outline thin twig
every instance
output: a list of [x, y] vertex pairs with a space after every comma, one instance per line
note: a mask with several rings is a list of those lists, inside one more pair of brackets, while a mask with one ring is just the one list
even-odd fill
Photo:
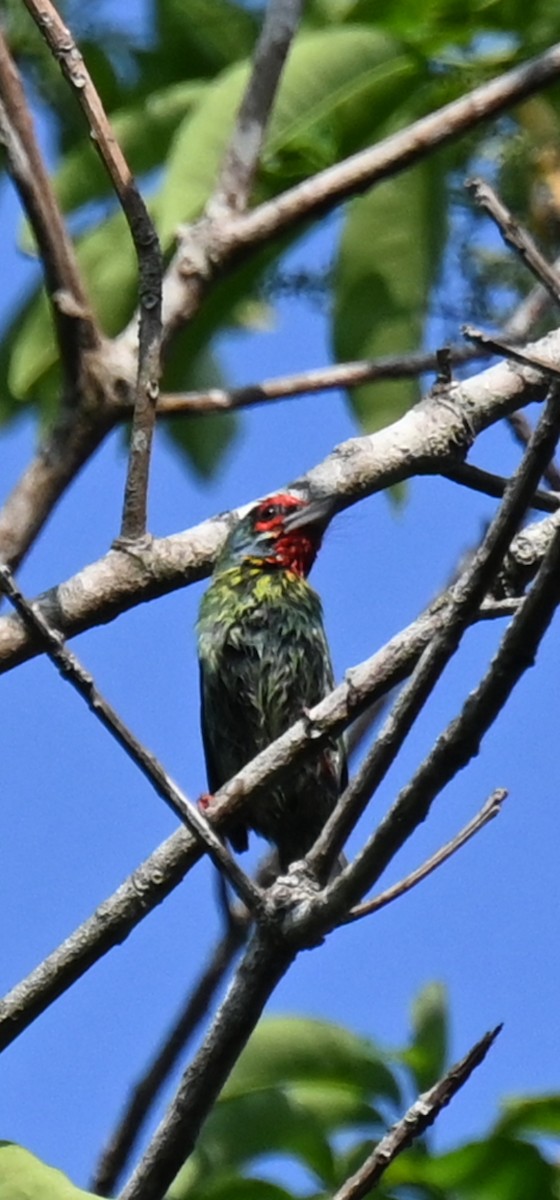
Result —
[[[163, 393], [158, 400], [158, 418], [244, 408], [275, 400], [285, 399], [337, 389], [351, 389], [364, 383], [391, 379], [414, 378], [437, 369], [437, 354], [432, 352], [415, 353], [382, 357], [372, 360], [346, 362], [272, 378], [230, 389], [212, 388], [206, 391], [195, 391], [183, 393]], [[489, 349], [454, 346], [448, 348], [451, 364], [460, 365], [486, 358], [493, 352]]]
[[69, 30], [63, 22], [51, 0], [23, 0], [75, 94], [88, 122], [94, 144], [108, 173], [128, 224], [138, 261], [139, 277], [139, 333], [136, 389], [128, 468], [120, 536], [123, 541], [135, 541], [145, 535], [147, 519], [147, 498], [149, 467], [160, 375], [160, 356], [162, 333], [162, 291], [163, 259], [158, 237], [150, 215], [113, 131], [83, 58]]
[[362, 1200], [373, 1191], [383, 1174], [399, 1154], [405, 1149], [433, 1123], [441, 1111], [465, 1084], [471, 1074], [483, 1061], [502, 1028], [501, 1024], [486, 1035], [428, 1091], [420, 1095], [404, 1116], [377, 1145], [356, 1173], [348, 1179], [335, 1193], [332, 1200]]
[[543, 468], [552, 456], [558, 437], [560, 418], [560, 391], [553, 391], [519, 467], [509, 484], [501, 504], [486, 533], [479, 549], [451, 591], [452, 597], [440, 629], [422, 656], [412, 676], [400, 694], [372, 749], [338, 802], [307, 859], [321, 879], [328, 874], [334, 860], [341, 850], [351, 829], [395, 759], [417, 716], [460, 642], [483, 598], [489, 583], [505, 553], [542, 474]]
[[84, 367], [83, 352], [100, 346], [100, 336], [88, 300], [71, 241], [67, 233], [36, 138], [32, 118], [18, 71], [9, 51], [4, 35], [0, 29], [0, 141], [5, 147], [8, 170], [18, 191], [34, 235], [44, 268], [46, 289], [51, 302], [58, 343], [65, 376], [65, 401], [69, 404]]
[[232, 922], [224, 935], [219, 941], [195, 986], [189, 993], [179, 1014], [139, 1081], [133, 1088], [116, 1128], [101, 1155], [89, 1189], [97, 1195], [108, 1196], [114, 1194], [120, 1177], [128, 1162], [146, 1121], [171, 1071], [204, 1017], [247, 935], [248, 928], [247, 913], [244, 918]]
[[270, 0], [265, 12], [262, 30], [255, 51], [250, 79], [237, 116], [234, 132], [223, 160], [216, 189], [207, 211], [213, 216], [220, 215], [225, 209], [234, 212], [243, 212], [248, 205], [270, 115], [290, 47], [300, 21], [303, 0]]
[[407, 893], [431, 874], [460, 849], [501, 812], [502, 806], [508, 794], [505, 789], [496, 789], [490, 796], [480, 810], [463, 829], [420, 866], [401, 880], [371, 899], [353, 908], [340, 922], [341, 927], [378, 911], [401, 896]]
[[91, 675], [86, 671], [77, 658], [65, 645], [61, 634], [51, 626], [42, 613], [29, 603], [18, 588], [9, 569], [0, 563], [0, 589], [8, 598], [20, 616], [36, 636], [41, 638], [46, 653], [65, 679], [72, 685], [101, 723], [111, 734], [149, 781], [160, 796], [202, 844], [219, 870], [224, 872], [239, 896], [253, 914], [259, 910], [261, 903], [261, 891], [240, 867], [225, 845], [198, 810], [177, 786], [154, 755], [139, 741], [99, 691]]
[[530, 234], [513, 215], [488, 182], [477, 177], [466, 182], [465, 186], [472, 194], [476, 203], [487, 212], [497, 226], [505, 243], [517, 253], [536, 278], [545, 288], [556, 304], [560, 306], [560, 277], [542, 254]]
[[[507, 478], [481, 469], [470, 463], [457, 463], [443, 469], [440, 473], [445, 478], [483, 494], [497, 498], [503, 497], [509, 482]], [[547, 492], [536, 490], [532, 497], [528, 507], [537, 511], [552, 513], [557, 511], [560, 504], [560, 498]]]
[[463, 325], [462, 330], [463, 335], [470, 341], [481, 348], [485, 348], [489, 351], [503, 356], [526, 367], [542, 372], [553, 379], [558, 379], [560, 375], [560, 366], [554, 362], [528, 352], [521, 348], [509, 344], [495, 335], [488, 335], [470, 325]]

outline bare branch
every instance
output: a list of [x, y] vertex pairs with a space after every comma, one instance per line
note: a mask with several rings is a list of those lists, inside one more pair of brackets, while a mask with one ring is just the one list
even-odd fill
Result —
[[[438, 473], [460, 460], [478, 433], [522, 405], [543, 398], [546, 389], [542, 374], [529, 368], [512, 367], [508, 362], [490, 368], [466, 381], [450, 384], [443, 404], [439, 395], [429, 396], [394, 423], [376, 433], [342, 443], [325, 460], [292, 484], [294, 488], [314, 497], [333, 496], [341, 509], [365, 496], [419, 473]], [[127, 553], [113, 551], [66, 582], [39, 597], [38, 603], [48, 620], [67, 637], [99, 623], [108, 621], [129, 608], [207, 576], [231, 526], [231, 518], [219, 518], [205, 522], [186, 533], [165, 539], [154, 539], [150, 546]], [[0, 619], [0, 673], [39, 652], [21, 622], [11, 617]], [[550, 356], [560, 352], [560, 330], [535, 343], [535, 353]]]
[[404, 1116], [377, 1145], [358, 1171], [342, 1185], [333, 1196], [333, 1200], [361, 1200], [373, 1191], [383, 1174], [399, 1154], [405, 1149], [432, 1124], [442, 1110], [465, 1084], [471, 1074], [482, 1062], [501, 1030], [501, 1024], [482, 1038], [461, 1061], [454, 1065], [438, 1083], [417, 1099]]
[[[479, 549], [451, 591], [452, 598], [438, 632], [423, 654], [410, 680], [401, 692], [373, 747], [331, 814], [307, 859], [320, 878], [326, 878], [350, 831], [365, 808], [371, 796], [387, 773], [426, 700], [458, 646], [494, 575], [522, 518], [545, 465], [552, 456], [558, 438], [560, 423], [560, 390], [554, 390], [551, 395], [519, 468], [508, 485], [504, 498], [486, 533]], [[355, 868], [354, 863], [343, 875], [351, 876]]]
[[9, 599], [22, 619], [35, 636], [41, 639], [46, 653], [65, 679], [71, 684], [101, 723], [109, 732], [153, 786], [156, 791], [204, 847], [219, 870], [224, 872], [237, 893], [252, 913], [257, 912], [261, 905], [261, 891], [240, 867], [221, 839], [217, 836], [202, 814], [179, 789], [152, 752], [146, 749], [99, 691], [92, 677], [83, 667], [77, 658], [65, 645], [61, 634], [51, 627], [39, 610], [32, 607], [17, 587], [9, 569], [0, 563], [0, 589]]
[[100, 336], [89, 304], [72, 244], [65, 227], [35, 135], [33, 123], [19, 74], [9, 51], [4, 35], [0, 30], [0, 141], [5, 145], [8, 169], [18, 191], [35, 237], [44, 268], [46, 289], [51, 302], [58, 343], [65, 376], [65, 401], [71, 401], [72, 392], [82, 373], [84, 352], [97, 348], [100, 343]]
[[[166, 392], [160, 396], [157, 409], [158, 417], [225, 411], [253, 406], [273, 400], [291, 398], [304, 394], [343, 388], [350, 389], [364, 383], [393, 379], [412, 378], [437, 369], [437, 353], [427, 352], [383, 357], [377, 359], [336, 364], [273, 378], [231, 389], [213, 388], [207, 391], [197, 391], [175, 394]], [[464, 346], [448, 347], [451, 364], [458, 365], [490, 356], [492, 351], [483, 347], [475, 350]]]
[[560, 306], [560, 279], [554, 267], [550, 265], [540, 251], [529, 233], [513, 215], [489, 183], [479, 178], [467, 181], [466, 186], [473, 196], [476, 203], [487, 212], [497, 226], [506, 244], [515, 251], [537, 279], [546, 289], [556, 304]]
[[533, 664], [539, 644], [560, 601], [560, 529], [557, 529], [545, 555], [535, 583], [515, 614], [503, 637], [497, 652], [484, 678], [468, 698], [459, 717], [450, 723], [412, 779], [402, 790], [392, 807], [352, 864], [329, 886], [324, 907], [338, 909], [342, 893], [352, 904], [352, 896], [357, 897], [377, 879], [401, 847], [427, 815], [435, 797], [478, 751], [482, 737], [495, 720], [522, 674]]
[[463, 325], [462, 332], [466, 338], [481, 348], [485, 348], [490, 352], [499, 354], [513, 361], [542, 372], [553, 379], [557, 379], [560, 375], [560, 367], [555, 362], [530, 354], [527, 350], [510, 345], [495, 335], [488, 335], [470, 325]]
[[[504, 477], [481, 469], [469, 463], [460, 463], [441, 471], [442, 476], [454, 482], [483, 494], [497, 498], [502, 497], [505, 493], [509, 481]], [[528, 507], [535, 510], [551, 513], [556, 512], [560, 503], [560, 498], [547, 492], [536, 490]], [[529, 436], [527, 440], [529, 442], [531, 430], [529, 426]], [[549, 467], [542, 474], [547, 475]]]
[[247, 936], [248, 924], [246, 915], [229, 924], [227, 931], [217, 944], [195, 987], [191, 990], [176, 1020], [139, 1081], [132, 1089], [130, 1096], [117, 1126], [101, 1156], [89, 1189], [97, 1195], [109, 1196], [114, 1193], [121, 1173], [125, 1168], [146, 1120], [171, 1071], [203, 1018]]
[[486, 801], [482, 808], [463, 829], [418, 868], [401, 880], [373, 898], [355, 907], [338, 923], [341, 927], [378, 911], [401, 896], [406, 894], [431, 874], [459, 850], [493, 819], [500, 814], [503, 804], [508, 794], [505, 789], [496, 789]]
[[297, 949], [289, 947], [273, 932], [261, 928], [254, 932], [227, 994], [199, 1050], [183, 1076], [177, 1094], [160, 1124], [146, 1152], [121, 1195], [121, 1200], [160, 1200], [194, 1147], [200, 1129], [241, 1051], [253, 1030], [269, 997], [296, 957]]
[[127, 479], [120, 537], [126, 541], [136, 540], [146, 533], [148, 474], [156, 405], [159, 387], [162, 326], [161, 319], [163, 260], [158, 237], [152, 220], [113, 132], [97, 91], [78, 48], [69, 30], [64, 24], [51, 0], [23, 0], [75, 94], [88, 122], [94, 144], [109, 175], [127, 221], [138, 260], [140, 315], [136, 390]]
[[225, 209], [233, 212], [243, 212], [248, 205], [269, 118], [289, 50], [300, 20], [303, 0], [270, 0], [265, 12], [263, 27], [256, 47], [250, 79], [236, 121], [235, 129], [223, 161], [216, 189], [207, 211], [214, 217], [219, 216]]
[[436, 149], [501, 112], [528, 95], [549, 85], [560, 74], [560, 45], [556, 45], [528, 63], [476, 88], [469, 94], [441, 108], [373, 146], [319, 173], [252, 211], [215, 224], [206, 217], [199, 224], [184, 231], [180, 246], [166, 277], [165, 292], [166, 327], [169, 332], [191, 317], [217, 268], [222, 269], [232, 259], [315, 216], [329, 211], [350, 196], [360, 193], [379, 181], [420, 161]]
[[[53, 952], [0, 1002], [0, 1050], [8, 1045], [102, 956], [125, 939], [140, 921], [176, 887], [201, 855], [201, 848], [182, 827], [152, 853], [104, 903]], [[258, 787], [269, 787], [287, 765], [316, 750], [330, 737], [341, 732], [365, 707], [407, 675], [441, 623], [441, 600], [370, 658], [347, 672], [345, 681], [314, 709], [261, 754], [215, 795], [211, 816], [212, 824], [221, 829]]]

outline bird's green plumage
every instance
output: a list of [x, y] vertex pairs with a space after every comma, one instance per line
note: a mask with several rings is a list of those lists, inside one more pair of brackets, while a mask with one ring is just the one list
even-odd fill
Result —
[[[202, 727], [210, 791], [214, 791], [333, 688], [333, 673], [323, 625], [322, 605], [317, 594], [301, 575], [261, 556], [237, 555], [226, 548], [211, 584], [202, 600], [197, 630], [201, 677]], [[342, 746], [338, 741], [298, 767], [288, 779], [248, 804], [247, 824], [278, 847], [281, 868], [305, 854], [318, 835], [338, 797], [345, 768]], [[247, 843], [246, 829], [241, 825], [228, 833], [236, 849], [244, 849]]]

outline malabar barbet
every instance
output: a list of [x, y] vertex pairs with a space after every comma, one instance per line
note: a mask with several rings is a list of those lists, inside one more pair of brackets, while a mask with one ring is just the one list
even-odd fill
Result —
[[[217, 561], [212, 580], [201, 602], [197, 631], [201, 679], [201, 720], [209, 789], [212, 794], [332, 689], [333, 675], [320, 598], [307, 581], [326, 525], [326, 505], [284, 493], [269, 497], [252, 508], [233, 528]], [[303, 857], [314, 843], [346, 783], [347, 773], [343, 742], [334, 740], [313, 757], [300, 764], [291, 775], [248, 803], [242, 821], [226, 831], [235, 851], [247, 849], [249, 827], [277, 848], [280, 870], [286, 870], [290, 863]]]

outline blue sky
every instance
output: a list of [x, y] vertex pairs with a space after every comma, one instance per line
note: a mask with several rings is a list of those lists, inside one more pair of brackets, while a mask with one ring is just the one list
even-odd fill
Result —
[[[323, 948], [302, 956], [271, 1000], [270, 1011], [311, 1013], [341, 1021], [391, 1046], [406, 1040], [410, 999], [430, 979], [445, 981], [450, 997], [455, 1058], [487, 1029], [504, 1020], [504, 1031], [488, 1060], [442, 1117], [435, 1137], [440, 1146], [483, 1132], [504, 1094], [560, 1089], [560, 1046], [557, 1035], [560, 977], [556, 951], [558, 902], [557, 801], [560, 781], [556, 708], [559, 657], [557, 620], [545, 639], [535, 670], [528, 672], [473, 764], [455, 780], [388, 873], [387, 882], [407, 873], [460, 827], [497, 785], [511, 789], [503, 814], [457, 857], [407, 897], [373, 917], [333, 936]], [[73, 930], [176, 825], [169, 812], [46, 659], [39, 659], [2, 678], [4, 836], [0, 850], [0, 992], [5, 992]], [[213, 944], [218, 928], [210, 869], [201, 863], [162, 907], [30, 1028], [1, 1058], [0, 1137], [21, 1142], [85, 1186], [97, 1152], [111, 1130], [130, 1083], [137, 1077]], [[459, 555], [477, 540], [494, 502], [467, 493], [444, 480], [418, 479], [400, 509], [378, 495], [339, 518], [327, 537], [312, 580], [322, 595], [337, 679], [407, 623], [447, 580]], [[77, 639], [73, 645], [111, 701], [193, 798], [206, 786], [198, 723], [198, 686], [193, 627], [202, 584], [143, 607]], [[243, 415], [240, 434], [217, 478], [207, 485], [187, 474], [160, 435], [155, 446], [150, 503], [152, 532], [163, 536], [285, 484], [321, 460], [337, 443], [358, 432], [342, 395], [328, 394], [262, 407]], [[118, 528], [126, 464], [120, 436], [110, 437], [63, 500], [19, 575], [30, 595], [56, 583], [106, 552]], [[318, 365], [330, 359], [325, 315], [292, 298], [279, 304], [276, 328], [256, 336], [240, 335], [221, 344], [221, 360], [233, 384]], [[471, 631], [362, 824], [369, 830], [477, 680], [500, 635], [499, 623]], [[2, 494], [17, 478], [33, 451], [37, 431], [24, 417], [0, 442]], [[10, 251], [19, 214], [7, 188], [0, 195], [2, 261], [11, 287], [20, 287], [27, 265]], [[518, 454], [506, 431], [492, 431], [477, 446], [474, 462], [506, 474]], [[292, 253], [292, 264], [324, 265], [330, 244], [316, 235]]]

